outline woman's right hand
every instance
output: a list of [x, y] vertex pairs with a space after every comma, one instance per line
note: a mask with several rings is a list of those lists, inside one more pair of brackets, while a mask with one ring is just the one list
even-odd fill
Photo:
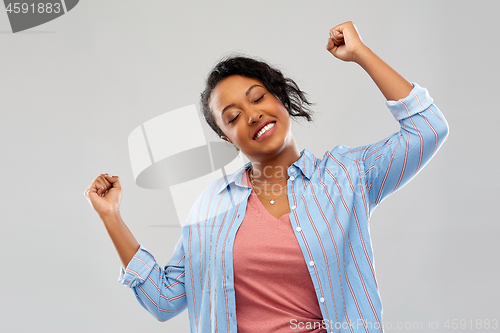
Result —
[[96, 178], [86, 190], [84, 194], [91, 205], [101, 218], [115, 214], [119, 214], [119, 208], [121, 200], [122, 189], [118, 176], [113, 176], [106, 174], [102, 174]]

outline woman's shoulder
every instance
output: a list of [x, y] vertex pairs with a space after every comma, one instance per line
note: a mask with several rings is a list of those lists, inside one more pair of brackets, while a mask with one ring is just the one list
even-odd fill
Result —
[[352, 148], [346, 145], [336, 145], [333, 149], [326, 151], [321, 159], [316, 158], [319, 163], [327, 164], [348, 164], [355, 163], [361, 160], [363, 160], [367, 152], [371, 149], [371, 145], [360, 146], [358, 147]]
[[357, 163], [362, 160], [365, 153], [369, 146], [353, 148], [343, 145], [339, 145], [325, 152], [321, 158], [308, 150], [304, 149], [302, 158], [298, 160], [295, 164], [310, 180], [314, 173], [318, 171], [322, 173], [327, 172], [333, 175], [350, 174], [358, 169]]
[[232, 184], [242, 186], [242, 181], [244, 174], [248, 167], [248, 164], [238, 168], [230, 173], [226, 172], [231, 168], [222, 168], [217, 171], [211, 178], [206, 181], [207, 184], [203, 191], [199, 194], [197, 202], [203, 198], [218, 196], [226, 192], [229, 187], [232, 187]]
[[242, 195], [238, 194], [237, 191], [246, 190], [247, 186], [242, 184], [242, 179], [246, 170], [246, 167], [242, 167], [230, 174], [227, 174], [221, 170], [221, 175], [213, 178], [205, 188], [198, 196], [191, 208], [188, 218], [183, 226], [203, 224], [217, 216], [224, 213], [227, 209], [231, 209], [236, 206], [241, 199], [242, 201]]

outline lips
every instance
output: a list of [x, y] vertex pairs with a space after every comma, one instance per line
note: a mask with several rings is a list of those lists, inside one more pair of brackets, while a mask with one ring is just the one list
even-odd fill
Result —
[[276, 122], [277, 121], [272, 120], [269, 120], [265, 121], [258, 127], [254, 133], [253, 139], [256, 140], [263, 136], [264, 135], [275, 126]]

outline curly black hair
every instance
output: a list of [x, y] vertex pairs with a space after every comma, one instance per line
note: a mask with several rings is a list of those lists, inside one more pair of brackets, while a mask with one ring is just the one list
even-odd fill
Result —
[[233, 75], [238, 75], [259, 80], [262, 82], [268, 91], [278, 98], [287, 110], [291, 117], [303, 117], [312, 122], [312, 111], [309, 106], [313, 105], [307, 99], [305, 94], [292, 79], [286, 77], [277, 69], [262, 61], [243, 56], [230, 56], [221, 60], [217, 64], [209, 74], [206, 81], [205, 89], [201, 94], [201, 105], [203, 114], [207, 122], [210, 126], [220, 137], [225, 135], [216, 123], [213, 113], [209, 106], [211, 94], [216, 85], [226, 78]]

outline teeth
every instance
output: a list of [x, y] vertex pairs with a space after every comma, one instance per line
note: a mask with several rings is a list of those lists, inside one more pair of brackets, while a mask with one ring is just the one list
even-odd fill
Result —
[[275, 122], [271, 123], [263, 127], [257, 134], [255, 138], [256, 139], [258, 139], [260, 137], [265, 133], [271, 128], [274, 127], [275, 123], [273, 123]]

